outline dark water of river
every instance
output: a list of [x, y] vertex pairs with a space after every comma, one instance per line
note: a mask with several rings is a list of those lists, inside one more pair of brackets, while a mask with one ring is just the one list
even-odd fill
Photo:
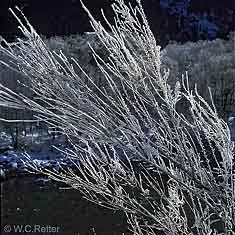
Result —
[[59, 235], [93, 235], [94, 233], [92, 228], [95, 228], [96, 235], [121, 235], [122, 233], [129, 234], [125, 220], [125, 216], [118, 212], [115, 213], [110, 210], [101, 208], [93, 203], [86, 201], [78, 191], [73, 189], [59, 189], [56, 185], [51, 182], [49, 182], [42, 186], [35, 183], [32, 177], [27, 177], [23, 178], [15, 178], [1, 183], [1, 235], [19, 235], [27, 234], [40, 235], [45, 234], [50, 235], [54, 234]]

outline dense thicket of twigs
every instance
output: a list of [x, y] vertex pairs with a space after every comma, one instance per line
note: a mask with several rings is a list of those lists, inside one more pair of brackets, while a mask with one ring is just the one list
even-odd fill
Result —
[[[77, 171], [68, 170], [60, 172], [44, 171], [29, 161], [28, 166], [42, 172], [57, 180], [62, 181], [81, 191], [87, 199], [114, 210], [121, 210], [126, 214], [130, 227], [134, 234], [234, 234], [235, 220], [235, 192], [234, 145], [230, 137], [228, 126], [218, 115], [212, 101], [210, 105], [199, 95], [197, 89], [190, 90], [188, 74], [182, 75], [182, 81], [176, 83], [173, 87], [168, 84], [169, 71], [161, 68], [161, 51], [154, 38], [139, 0], [136, 9], [124, 4], [123, 0], [116, 0], [113, 9], [116, 16], [115, 25], [110, 25], [107, 20], [108, 30], [93, 18], [88, 9], [82, 5], [89, 15], [92, 27], [99, 39], [104, 45], [108, 53], [108, 60], [105, 61], [93, 50], [95, 60], [103, 75], [106, 85], [99, 88], [92, 78], [85, 73], [81, 77], [76, 73], [74, 67], [62, 53], [58, 54], [51, 52], [27, 20], [24, 25], [14, 13], [20, 24], [20, 28], [27, 40], [19, 40], [17, 46], [20, 52], [17, 56], [10, 47], [1, 47], [1, 51], [13, 60], [8, 65], [26, 75], [30, 80], [30, 86], [35, 98], [30, 100], [27, 96], [12, 91], [4, 86], [0, 86], [0, 105], [14, 108], [34, 110], [38, 118], [59, 129], [70, 139], [72, 148], [64, 151], [77, 165]], [[177, 111], [177, 104], [182, 99], [187, 101], [190, 115], [186, 117]], [[82, 67], [74, 60], [76, 67], [83, 71]]]

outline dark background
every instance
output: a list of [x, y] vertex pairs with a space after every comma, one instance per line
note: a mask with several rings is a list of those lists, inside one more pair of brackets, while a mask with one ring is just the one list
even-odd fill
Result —
[[[234, 30], [235, 22], [235, 0], [192, 0], [187, 4], [188, 0], [172, 0], [168, 7], [164, 9], [163, 4], [171, 0], [141, 0], [143, 5], [152, 30], [162, 44], [166, 44], [170, 40], [174, 40], [183, 42], [188, 41], [196, 41], [202, 39], [226, 38], [229, 32]], [[16, 21], [8, 9], [9, 7], [14, 8], [15, 5], [19, 6], [23, 11], [26, 16], [39, 33], [48, 37], [56, 35], [66, 35], [86, 32], [92, 30], [89, 24], [89, 20], [86, 14], [82, 8], [79, 0], [0, 0], [0, 35], [11, 41], [15, 40], [16, 36], [20, 36]], [[115, 0], [84, 0], [84, 4], [88, 7], [94, 16], [101, 20], [100, 8], [104, 9], [108, 18], [112, 19], [113, 14], [110, 6]], [[203, 29], [198, 33], [198, 21], [204, 17], [206, 13], [206, 19], [218, 27], [215, 35], [210, 35], [207, 30]], [[187, 6], [187, 11], [186, 16], [179, 13], [172, 13], [172, 9], [175, 9], [177, 4], [183, 7]], [[131, 0], [128, 2], [135, 3], [135, 0]]]

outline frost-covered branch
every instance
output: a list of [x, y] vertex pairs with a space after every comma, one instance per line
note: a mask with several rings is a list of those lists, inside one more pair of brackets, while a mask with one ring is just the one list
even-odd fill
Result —
[[[94, 30], [100, 41], [104, 44], [109, 56], [106, 62], [93, 50], [94, 58], [103, 75], [105, 85], [99, 88], [93, 78], [88, 76], [76, 60], [66, 58], [62, 52], [58, 54], [50, 51], [28, 21], [25, 27], [17, 17], [22, 32], [27, 40], [23, 41], [19, 39], [17, 46], [18, 53], [14, 53], [9, 43], [6, 48], [1, 46], [0, 50], [12, 60], [8, 65], [26, 75], [31, 83], [30, 87], [34, 95], [33, 99], [21, 94], [14, 92], [3, 86], [0, 87], [0, 105], [15, 108], [32, 110], [37, 113], [37, 118], [60, 129], [71, 140], [72, 149], [63, 152], [75, 162], [76, 170], [62, 170], [58, 172], [40, 169], [32, 161], [27, 163], [31, 168], [42, 172], [52, 178], [64, 182], [81, 191], [87, 199], [106, 207], [125, 211], [134, 234], [155, 234], [160, 231], [166, 234], [234, 234], [235, 220], [235, 192], [234, 147], [227, 124], [219, 117], [213, 104], [209, 105], [198, 93], [197, 89], [191, 90], [187, 74], [173, 87], [168, 84], [169, 71], [161, 69], [161, 51], [154, 38], [140, 2], [134, 7], [125, 5], [123, 0], [116, 0], [113, 7], [116, 17], [114, 26], [105, 19], [109, 27], [109, 32], [93, 18], [88, 9], [82, 4], [89, 16]], [[190, 117], [178, 111], [177, 106], [182, 99], [187, 101], [190, 111]], [[74, 66], [81, 70], [81, 74], [75, 72]]]

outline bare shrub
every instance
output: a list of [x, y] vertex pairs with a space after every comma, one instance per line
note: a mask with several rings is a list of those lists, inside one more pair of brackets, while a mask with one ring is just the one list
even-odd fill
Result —
[[[116, 17], [114, 26], [109, 24], [109, 32], [93, 18], [88, 9], [83, 5], [90, 18], [91, 24], [97, 36], [108, 52], [108, 62], [99, 57], [97, 53], [93, 51], [96, 62], [108, 86], [99, 88], [84, 71], [88, 83], [76, 73], [74, 67], [62, 53], [52, 53], [27, 20], [27, 27], [19, 20], [20, 28], [27, 40], [23, 42], [19, 39], [18, 47], [22, 54], [16, 56], [10, 49], [1, 47], [2, 52], [13, 59], [12, 67], [24, 73], [31, 80], [31, 88], [34, 93], [34, 99], [30, 99], [1, 85], [0, 96], [0, 105], [20, 109], [29, 109], [37, 113], [37, 118], [59, 129], [70, 138], [72, 148], [63, 151], [77, 166], [76, 170], [49, 171], [41, 169], [31, 161], [27, 163], [31, 168], [42, 172], [52, 178], [61, 181], [82, 192], [87, 199], [102, 206], [125, 212], [133, 234], [234, 234], [235, 220], [235, 196], [234, 147], [227, 124], [219, 117], [212, 101], [210, 106], [199, 94], [196, 87], [191, 91], [187, 74], [183, 76], [181, 81], [172, 86], [168, 85], [169, 71], [161, 68], [161, 52], [150, 29], [139, 0], [135, 8], [125, 5], [123, 0], [116, 0], [112, 6]], [[177, 111], [176, 106], [183, 97], [187, 101], [189, 109], [189, 118]], [[82, 67], [74, 60], [77, 67], [83, 71]]]

